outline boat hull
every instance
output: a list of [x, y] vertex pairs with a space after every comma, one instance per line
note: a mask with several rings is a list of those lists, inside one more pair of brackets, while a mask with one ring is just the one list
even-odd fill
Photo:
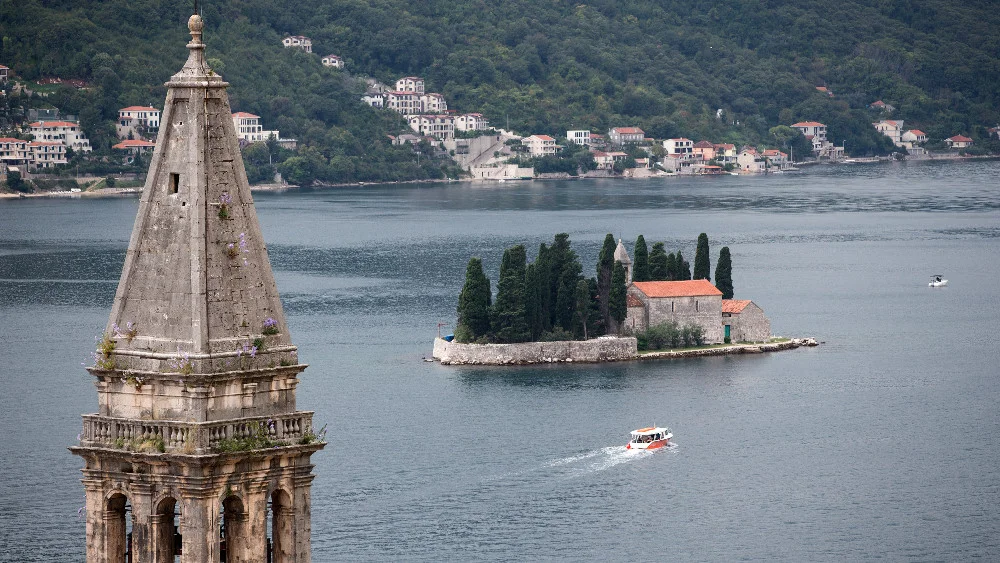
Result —
[[652, 442], [644, 443], [630, 443], [626, 445], [626, 449], [633, 450], [652, 450], [661, 448], [665, 447], [669, 445], [669, 438], [662, 440], [657, 440]]
[[939, 282], [930, 282], [928, 285], [933, 288], [936, 287], [943, 287], [947, 286], [948, 280], [943, 280]]

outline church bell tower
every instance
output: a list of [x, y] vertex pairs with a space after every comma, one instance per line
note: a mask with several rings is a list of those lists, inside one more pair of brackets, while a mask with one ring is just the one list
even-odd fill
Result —
[[96, 381], [99, 412], [84, 415], [80, 444], [69, 449], [84, 459], [83, 482], [86, 495], [86, 560], [91, 563], [306, 562], [310, 561], [312, 454], [324, 448], [323, 433], [313, 430], [312, 412], [296, 410], [296, 386], [303, 369], [288, 331], [240, 153], [224, 81], [205, 64], [202, 18], [194, 14], [189, 21], [189, 57], [181, 70], [170, 79], [161, 125], [108, 325], [88, 370]]

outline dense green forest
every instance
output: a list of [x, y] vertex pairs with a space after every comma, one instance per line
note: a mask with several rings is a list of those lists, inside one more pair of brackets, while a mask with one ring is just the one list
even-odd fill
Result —
[[[827, 123], [831, 140], [846, 140], [850, 154], [883, 153], [892, 148], [869, 124], [880, 117], [866, 107], [878, 98], [898, 108], [892, 115], [938, 139], [961, 133], [984, 142], [987, 128], [1000, 122], [1000, 24], [1000, 12], [989, 0], [884, 0], [839, 2], [755, 0], [734, 3], [633, 0], [448, 0], [302, 0], [288, 4], [264, 0], [221, 0], [203, 3], [208, 58], [229, 82], [233, 108], [262, 115], [264, 125], [301, 140], [304, 147], [297, 171], [325, 180], [377, 179], [386, 174], [401, 178], [440, 177], [442, 162], [424, 158], [419, 166], [411, 149], [390, 146], [386, 136], [405, 128], [403, 121], [388, 111], [371, 110], [358, 101], [364, 85], [348, 76], [368, 74], [388, 83], [404, 73], [425, 76], [429, 90], [444, 93], [452, 110], [482, 112], [494, 123], [524, 133], [562, 134], [566, 129], [637, 125], [657, 139], [678, 136], [732, 143], [774, 143], [768, 130], [776, 125], [811, 119]], [[125, 104], [162, 104], [165, 82], [185, 58], [187, 3], [161, 0], [1, 0], [0, 61], [26, 79], [53, 76], [87, 79], [94, 89], [61, 91], [47, 100], [77, 114], [99, 148], [110, 142], [110, 119]], [[285, 34], [303, 34], [313, 39], [314, 55], [280, 47]], [[346, 59], [349, 73], [322, 68], [318, 59], [331, 52]], [[833, 98], [816, 91], [816, 85], [830, 88]]]

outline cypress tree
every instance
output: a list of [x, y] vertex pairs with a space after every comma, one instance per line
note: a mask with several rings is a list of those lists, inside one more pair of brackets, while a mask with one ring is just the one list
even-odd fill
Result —
[[668, 267], [667, 255], [665, 251], [664, 243], [660, 242], [653, 243], [652, 249], [649, 255], [649, 267], [650, 273], [649, 280], [656, 281], [667, 280], [667, 265]]
[[627, 300], [626, 277], [626, 272], [624, 267], [620, 261], [616, 261], [612, 276], [612, 282], [611, 291], [609, 299], [609, 311], [615, 332], [618, 332], [627, 315]]
[[543, 332], [551, 330], [552, 324], [552, 310], [554, 302], [550, 279], [552, 278], [550, 251], [544, 243], [540, 243], [539, 252], [535, 262], [538, 280], [538, 284], [541, 331]]
[[560, 276], [559, 288], [556, 300], [557, 325], [567, 331], [572, 330], [575, 305], [575, 295], [577, 283], [580, 278], [581, 267], [574, 254], [574, 259], [566, 263]]
[[575, 292], [574, 335], [582, 335], [584, 340], [588, 340], [588, 325], [591, 300], [591, 296], [588, 283], [585, 279], [580, 279], [577, 284]]
[[701, 233], [698, 237], [694, 266], [693, 279], [705, 279], [710, 281], [710, 254], [708, 238], [706, 233]]
[[591, 336], [598, 336], [606, 333], [606, 327], [600, 314], [599, 302], [597, 298], [598, 294], [596, 278], [592, 277], [587, 280], [589, 293], [591, 297], [588, 312], [588, 330]]
[[676, 260], [674, 253], [669, 253], [666, 259], [666, 275], [665, 280], [672, 281], [678, 279], [678, 270]]
[[715, 272], [716, 286], [723, 294], [722, 299], [732, 299], [734, 295], [734, 290], [732, 280], [732, 263], [729, 247], [723, 247], [720, 251], [719, 258]]
[[462, 341], [472, 341], [489, 333], [490, 329], [490, 318], [489, 314], [491, 298], [490, 280], [484, 275], [481, 259], [473, 256], [468, 262], [466, 276], [466, 281], [460, 294], [457, 308], [458, 320], [456, 331], [456, 337], [463, 336]]
[[[561, 325], [560, 319], [571, 319], [571, 317], [562, 316], [558, 296], [563, 285], [562, 278], [567, 264], [577, 259], [570, 246], [569, 235], [565, 233], [558, 233], [554, 238], [552, 246], [548, 249], [549, 267], [549, 277], [550, 291], [549, 295], [550, 311], [550, 327], [560, 325], [567, 329], [570, 325]], [[570, 290], [571, 294], [575, 289], [576, 280], [574, 278]], [[570, 311], [572, 308], [572, 295], [570, 301]]]
[[677, 280], [692, 280], [692, 275], [690, 263], [683, 259], [680, 251], [678, 251], [676, 260], [677, 274]]
[[526, 342], [530, 337], [526, 314], [525, 289], [526, 253], [523, 245], [517, 245], [506, 250], [502, 261], [498, 283], [498, 292], [496, 302], [493, 308], [493, 323], [494, 335], [497, 341], [503, 343]]
[[525, 297], [526, 319], [530, 335], [531, 341], [537, 341], [542, 333], [542, 325], [541, 294], [539, 280], [538, 267], [535, 263], [527, 265], [525, 276]]
[[650, 266], [647, 246], [643, 235], [639, 235], [636, 241], [634, 249], [633, 274], [632, 277], [633, 281], [650, 281]]
[[602, 248], [599, 255], [597, 266], [597, 276], [599, 308], [603, 321], [607, 324], [608, 314], [608, 303], [614, 260], [614, 254], [617, 246], [614, 238], [612, 234], [608, 233], [605, 238]]

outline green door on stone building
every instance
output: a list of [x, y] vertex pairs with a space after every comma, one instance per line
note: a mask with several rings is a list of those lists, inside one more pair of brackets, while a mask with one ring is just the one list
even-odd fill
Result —
[[731, 325], [726, 324], [728, 325], [725, 325], [725, 333], [724, 335], [726, 339], [730, 339], [731, 335]]

